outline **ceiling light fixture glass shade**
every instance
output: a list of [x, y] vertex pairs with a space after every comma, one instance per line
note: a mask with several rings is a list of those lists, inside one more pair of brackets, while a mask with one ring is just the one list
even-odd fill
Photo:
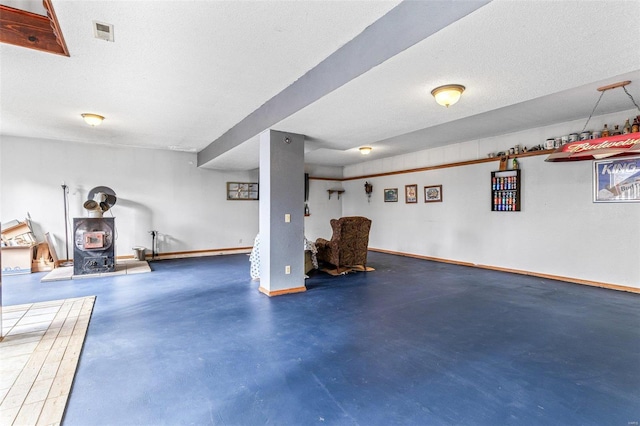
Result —
[[366, 155], [368, 155], [372, 150], [372, 148], [367, 146], [364, 146], [359, 148], [361, 154]]
[[93, 126], [97, 126], [101, 124], [104, 119], [104, 117], [100, 115], [88, 113], [84, 113], [82, 114], [81, 114], [84, 120], [88, 125]]
[[454, 84], [452, 85], [446, 85], [438, 87], [432, 90], [431, 93], [434, 97], [437, 103], [443, 106], [448, 107], [458, 102], [461, 96], [465, 89], [465, 87], [461, 85]]

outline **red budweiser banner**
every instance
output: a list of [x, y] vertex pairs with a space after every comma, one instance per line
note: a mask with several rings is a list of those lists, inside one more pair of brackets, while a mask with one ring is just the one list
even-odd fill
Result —
[[591, 160], [640, 154], [640, 132], [634, 133], [601, 138], [597, 139], [572, 142], [562, 146], [549, 155], [545, 161], [555, 162], [568, 161]]

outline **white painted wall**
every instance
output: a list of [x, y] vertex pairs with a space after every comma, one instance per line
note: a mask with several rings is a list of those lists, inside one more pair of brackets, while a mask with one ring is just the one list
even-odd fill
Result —
[[[373, 219], [370, 247], [454, 260], [622, 285], [640, 288], [640, 203], [618, 204], [592, 204], [592, 162], [545, 163], [544, 156], [521, 158], [523, 174], [523, 211], [515, 213], [490, 211], [490, 171], [497, 169], [497, 162], [422, 172], [340, 182], [336, 180], [311, 180], [309, 205], [312, 215], [305, 219], [305, 236], [311, 240], [331, 237], [330, 219], [348, 215], [362, 215]], [[117, 255], [132, 254], [131, 247], [140, 245], [149, 248], [151, 240], [148, 230], [160, 231], [160, 252], [174, 252], [251, 246], [258, 231], [258, 201], [226, 201], [226, 181], [258, 181], [258, 172], [226, 172], [196, 168], [196, 154], [5, 137], [0, 140], [0, 219], [4, 222], [31, 214], [38, 238], [47, 230], [55, 236], [57, 253], [63, 253], [64, 227], [61, 182], [69, 185], [70, 217], [85, 216], [82, 205], [89, 190], [96, 186], [109, 186], [117, 192], [118, 202], [113, 210], [118, 230]], [[529, 146], [537, 144], [548, 138], [581, 129], [585, 121], [581, 120], [487, 139], [464, 142], [456, 145], [344, 167], [344, 177], [350, 177], [483, 158], [489, 153], [506, 149], [517, 143]], [[620, 123], [637, 112], [632, 111], [593, 118], [589, 128], [598, 130], [605, 123]], [[443, 203], [425, 203], [422, 192], [423, 185], [443, 184]], [[419, 184], [419, 204], [404, 204], [404, 184]], [[399, 187], [399, 203], [383, 203], [383, 188]], [[335, 169], [308, 170], [314, 176], [340, 177]], [[373, 183], [374, 191], [369, 204], [364, 191], [364, 180]], [[335, 193], [329, 201], [327, 190], [341, 187], [346, 191], [338, 201]]]
[[[593, 162], [547, 163], [544, 155], [520, 159], [523, 176], [521, 212], [491, 212], [490, 207], [490, 171], [498, 169], [498, 162], [342, 182], [347, 194], [342, 201], [342, 216], [363, 215], [372, 219], [370, 247], [485, 265], [501, 267], [640, 288], [640, 203], [596, 204], [592, 202]], [[516, 144], [532, 146], [552, 137], [583, 129], [584, 119], [487, 139], [466, 142], [451, 146], [345, 167], [343, 176], [351, 177], [481, 158], [486, 158], [486, 153], [504, 150]], [[637, 115], [636, 110], [592, 118], [589, 128], [600, 129], [604, 123], [623, 123], [626, 118]], [[443, 184], [443, 203], [424, 203], [423, 186]], [[419, 184], [419, 204], [404, 204], [404, 187], [408, 184]], [[383, 188], [399, 188], [399, 203], [383, 203]], [[366, 179], [374, 185], [374, 192], [370, 204], [365, 201], [363, 185]]]
[[321, 237], [327, 239], [331, 239], [332, 233], [332, 229], [330, 225], [330, 220], [334, 218], [340, 218], [342, 215], [342, 202], [345, 196], [351, 195], [346, 193], [342, 195], [340, 201], [335, 193], [329, 199], [327, 190], [334, 189], [343, 188], [343, 183], [338, 180], [319, 180], [311, 179], [309, 185], [309, 202], [310, 216], [305, 217], [305, 237], [312, 242]]
[[[0, 142], [0, 172], [1, 206], [0, 217], [3, 223], [13, 219], [23, 220], [29, 211], [38, 238], [42, 239], [44, 232], [49, 232], [55, 237], [58, 256], [64, 259], [64, 215], [62, 181], [69, 186], [69, 218], [87, 216], [82, 204], [87, 198], [88, 191], [97, 186], [108, 186], [116, 192], [118, 199], [113, 209], [117, 229], [116, 256], [133, 255], [131, 247], [142, 246], [151, 249], [150, 229], [159, 231], [159, 253], [243, 247], [251, 246], [258, 231], [258, 201], [226, 201], [226, 181], [258, 181], [257, 171], [245, 172], [226, 172], [196, 168], [196, 153], [118, 147], [3, 136]], [[71, 257], [73, 248], [70, 242], [69, 252]], [[71, 241], [72, 227], [70, 223], [69, 229]]]
[[[310, 210], [310, 216], [305, 217], [305, 236], [309, 241], [314, 241], [319, 238], [331, 239], [332, 231], [329, 221], [332, 219], [341, 217], [342, 213], [342, 199], [338, 200], [337, 194], [333, 194], [329, 200], [327, 190], [332, 189], [343, 189], [342, 181], [343, 167], [336, 167], [305, 164], [305, 173], [308, 173], [311, 177], [309, 184], [309, 198], [307, 203]], [[336, 178], [334, 180], [317, 180], [312, 178], [315, 177], [322, 177], [326, 179]]]

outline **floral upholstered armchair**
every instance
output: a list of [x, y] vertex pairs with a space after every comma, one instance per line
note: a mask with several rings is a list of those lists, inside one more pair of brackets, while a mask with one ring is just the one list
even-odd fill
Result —
[[343, 217], [339, 219], [333, 219], [330, 221], [333, 231], [333, 235], [330, 241], [319, 237], [316, 241], [317, 253], [318, 260], [329, 263], [335, 266], [339, 270], [354, 266], [362, 266], [366, 271], [367, 254], [369, 235], [371, 224], [371, 220], [365, 217], [355, 216], [350, 217]]

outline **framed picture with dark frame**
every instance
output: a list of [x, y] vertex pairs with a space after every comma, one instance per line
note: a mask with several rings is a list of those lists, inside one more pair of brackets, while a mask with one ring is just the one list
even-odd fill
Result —
[[384, 189], [384, 202], [397, 202], [398, 200], [398, 188], [391, 188], [387, 189]]
[[259, 200], [259, 184], [254, 182], [227, 182], [227, 200]]
[[442, 185], [433, 185], [429, 186], [424, 186], [424, 199], [425, 203], [432, 202], [442, 202]]
[[417, 203], [417, 184], [414, 184], [410, 185], [405, 185], [405, 202], [408, 203]]

